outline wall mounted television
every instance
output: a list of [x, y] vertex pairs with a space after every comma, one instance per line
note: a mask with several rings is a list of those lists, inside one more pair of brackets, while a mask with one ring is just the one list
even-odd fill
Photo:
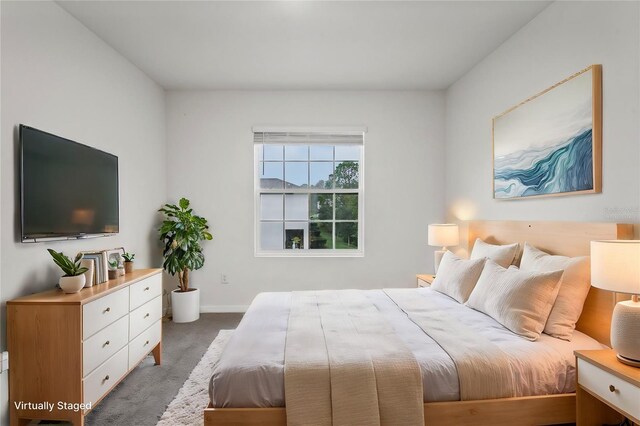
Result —
[[119, 233], [119, 204], [118, 157], [91, 147], [21, 124], [19, 129], [20, 147], [21, 236], [23, 242], [32, 242], [93, 237], [113, 235]]

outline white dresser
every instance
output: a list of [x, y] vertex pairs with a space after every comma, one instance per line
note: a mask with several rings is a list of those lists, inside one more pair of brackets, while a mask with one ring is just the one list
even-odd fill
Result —
[[[83, 425], [85, 416], [104, 396], [152, 351], [156, 364], [161, 363], [162, 327], [162, 276], [160, 268], [136, 271], [105, 283], [84, 289], [79, 293], [67, 295], [58, 290], [35, 294], [7, 302], [7, 324], [8, 346], [12, 363], [9, 377], [11, 426], [18, 425], [29, 419], [67, 420], [76, 425]], [[49, 402], [55, 405], [51, 411], [27, 407], [17, 408], [14, 402]]]

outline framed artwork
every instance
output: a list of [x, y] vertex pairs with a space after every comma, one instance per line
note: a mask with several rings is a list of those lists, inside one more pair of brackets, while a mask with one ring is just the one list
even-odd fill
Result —
[[120, 248], [118, 248], [111, 249], [103, 251], [106, 253], [107, 267], [111, 260], [117, 260], [121, 262], [123, 261], [122, 256], [125, 252], [124, 248], [123, 247], [119, 247]]
[[516, 199], [601, 192], [602, 152], [602, 65], [592, 65], [493, 118], [493, 198], [498, 199]]

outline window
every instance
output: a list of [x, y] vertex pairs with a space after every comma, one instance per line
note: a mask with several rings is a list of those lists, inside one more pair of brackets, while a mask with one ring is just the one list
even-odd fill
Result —
[[254, 130], [256, 219], [256, 255], [271, 256], [363, 256], [363, 158], [363, 131], [323, 132], [267, 132]]

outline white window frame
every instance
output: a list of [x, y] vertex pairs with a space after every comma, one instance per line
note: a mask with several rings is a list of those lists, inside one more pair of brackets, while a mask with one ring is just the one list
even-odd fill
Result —
[[[324, 134], [343, 135], [362, 135], [362, 140], [358, 170], [359, 176], [358, 189], [345, 189], [335, 188], [331, 191], [313, 188], [261, 189], [260, 184], [260, 175], [259, 166], [261, 159], [259, 155], [260, 151], [257, 147], [261, 145], [254, 142], [254, 257], [332, 257], [336, 258], [355, 257], [364, 257], [365, 235], [364, 229], [365, 205], [364, 201], [365, 187], [365, 145], [366, 127], [334, 127], [330, 128], [310, 127], [277, 127], [255, 126], [252, 129], [252, 136], [259, 132]], [[261, 194], [305, 194], [322, 193], [326, 194], [353, 193], [358, 193], [358, 249], [298, 249], [264, 250], [260, 249], [261, 245], [260, 236], [260, 200]], [[340, 144], [340, 142], [332, 143], [309, 143], [309, 145], [326, 145], [335, 146]], [[309, 232], [305, 232], [305, 247], [308, 247]], [[335, 240], [335, 201], [334, 203], [333, 231]], [[283, 220], [284, 225], [287, 220]]]

